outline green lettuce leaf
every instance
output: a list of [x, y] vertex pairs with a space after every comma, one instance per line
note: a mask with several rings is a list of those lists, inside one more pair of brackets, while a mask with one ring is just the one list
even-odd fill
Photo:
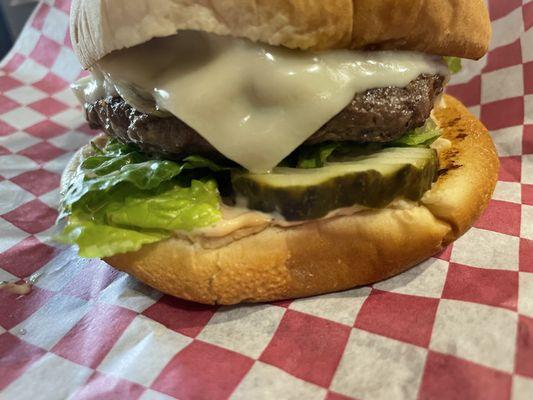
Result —
[[425, 125], [419, 128], [414, 129], [395, 141], [390, 143], [389, 146], [409, 147], [420, 146], [428, 146], [432, 144], [441, 134], [440, 130], [431, 118], [427, 120]]
[[449, 57], [445, 56], [444, 59], [447, 64], [450, 71], [453, 74], [459, 73], [462, 69], [462, 63], [461, 58], [455, 57]]
[[[137, 250], [144, 244], [156, 242], [170, 236], [173, 230], [183, 230], [187, 231], [212, 225], [221, 219], [220, 208], [220, 197], [216, 182], [208, 177], [211, 173], [225, 170], [226, 168], [199, 156], [191, 156], [180, 163], [174, 161], [151, 159], [132, 146], [127, 146], [115, 141], [109, 141], [104, 148], [93, 147], [93, 154], [83, 160], [63, 197], [60, 218], [68, 217], [66, 227], [58, 239], [65, 243], [78, 244], [79, 254], [85, 257], [107, 257], [114, 254]], [[194, 169], [194, 180], [191, 174]]]

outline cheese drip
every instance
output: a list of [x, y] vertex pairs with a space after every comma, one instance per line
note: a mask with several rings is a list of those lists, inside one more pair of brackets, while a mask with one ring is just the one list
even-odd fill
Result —
[[116, 85], [128, 85], [138, 91], [152, 96], [159, 108], [170, 112], [193, 128], [226, 157], [254, 172], [269, 171], [329, 120], [347, 106], [356, 94], [372, 88], [393, 86], [402, 88], [421, 74], [448, 74], [441, 59], [418, 53], [393, 51], [375, 52], [340, 50], [315, 53], [270, 46], [246, 40], [188, 31], [170, 37], [154, 40], [142, 45], [112, 53], [99, 62], [98, 67], [105, 77]]

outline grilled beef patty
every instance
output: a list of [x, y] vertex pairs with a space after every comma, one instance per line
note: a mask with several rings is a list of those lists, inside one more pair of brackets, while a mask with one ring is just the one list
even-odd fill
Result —
[[[315, 144], [327, 141], [379, 142], [389, 142], [399, 138], [409, 131], [424, 124], [433, 108], [436, 97], [442, 93], [445, 77], [438, 75], [421, 75], [403, 88], [391, 87], [370, 89], [362, 93], [356, 94], [352, 102], [311, 136], [304, 144]], [[216, 160], [223, 160], [224, 156], [219, 152], [197, 132], [178, 118], [173, 116], [163, 118], [139, 112], [126, 103], [121, 97], [109, 97], [86, 105], [86, 115], [91, 128], [104, 130], [109, 136], [115, 137], [125, 143], [135, 143], [143, 151], [151, 154], [180, 159], [188, 155], [197, 154]]]

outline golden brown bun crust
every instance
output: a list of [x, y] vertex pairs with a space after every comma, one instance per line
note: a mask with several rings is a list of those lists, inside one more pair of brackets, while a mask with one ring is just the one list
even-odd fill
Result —
[[434, 54], [472, 58], [480, 58], [487, 52], [491, 31], [488, 12], [482, 0], [222, 0], [135, 0], [74, 0], [72, 4], [71, 21], [72, 42], [76, 53], [86, 69], [112, 51], [141, 44], [155, 37], [169, 36], [186, 29], [199, 30], [217, 34], [248, 38], [252, 40], [292, 48], [319, 50], [335, 48], [376, 48], [415, 50]]
[[350, 216], [311, 222], [291, 228], [272, 227], [215, 249], [202, 247], [199, 243], [191, 244], [189, 240], [175, 238], [145, 246], [138, 252], [116, 255], [105, 260], [111, 265], [127, 272], [157, 289], [175, 296], [203, 303], [232, 304], [247, 301], [265, 301], [313, 295], [341, 290], [382, 280], [405, 270], [438, 252], [465, 232], [486, 207], [496, 183], [499, 161], [492, 141], [486, 129], [461, 103], [449, 96], [444, 96], [443, 104], [435, 110], [435, 117], [442, 128], [444, 137], [452, 142], [451, 148], [440, 153], [442, 173], [434, 186], [424, 197], [419, 205], [408, 209], [385, 209], [360, 212]]

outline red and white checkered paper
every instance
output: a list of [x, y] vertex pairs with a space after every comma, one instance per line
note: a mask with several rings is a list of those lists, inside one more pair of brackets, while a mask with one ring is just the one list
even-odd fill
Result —
[[30, 295], [18, 296], [0, 290], [0, 399], [275, 399], [533, 399], [533, 28], [533, 1], [489, 0], [494, 30], [492, 50], [480, 63], [468, 62], [448, 91], [462, 99], [491, 131], [501, 157], [500, 179], [487, 212], [464, 237], [439, 255], [404, 274], [372, 286], [324, 296], [272, 304], [231, 307], [202, 306], [162, 295], [99, 261], [79, 259], [73, 250], [56, 248], [52, 240], [60, 174], [71, 154], [92, 136], [67, 85], [82, 73], [70, 45], [68, 33], [69, 0], [50, 0], [40, 4], [11, 53], [0, 66], [0, 281], [31, 277], [36, 282]]

